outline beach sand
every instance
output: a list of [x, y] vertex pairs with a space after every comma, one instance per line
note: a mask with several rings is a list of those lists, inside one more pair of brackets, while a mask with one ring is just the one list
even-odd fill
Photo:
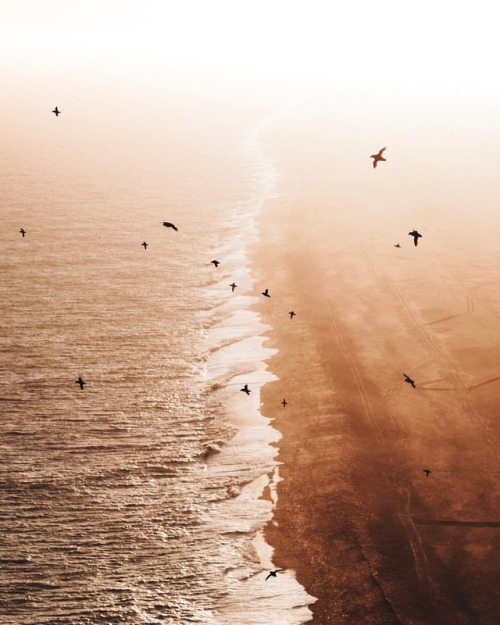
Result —
[[[281, 464], [276, 513], [265, 529], [266, 540], [275, 548], [274, 566], [295, 569], [297, 579], [318, 602], [312, 605], [313, 623], [487, 625], [498, 623], [498, 600], [500, 515], [499, 488], [500, 429], [496, 412], [500, 395], [500, 297], [497, 292], [500, 260], [490, 222], [480, 226], [464, 216], [462, 227], [453, 220], [453, 211], [446, 204], [439, 213], [420, 196], [398, 206], [388, 168], [373, 173], [367, 154], [363, 153], [363, 176], [351, 200], [333, 161], [330, 173], [320, 166], [334, 153], [324, 136], [309, 134], [309, 147], [303, 143], [308, 130], [288, 130], [269, 139], [270, 150], [282, 173], [278, 197], [268, 202], [260, 221], [260, 241], [253, 249], [256, 293], [268, 288], [272, 298], [259, 301], [263, 321], [271, 326], [265, 346], [279, 350], [269, 361], [269, 370], [279, 378], [263, 387], [263, 413], [280, 433], [276, 459]], [[417, 248], [407, 233], [416, 227], [424, 234]], [[403, 372], [415, 379], [416, 389], [404, 382]], [[292, 321], [287, 313], [292, 309], [298, 314]], [[422, 469], [433, 470], [427, 478]]]

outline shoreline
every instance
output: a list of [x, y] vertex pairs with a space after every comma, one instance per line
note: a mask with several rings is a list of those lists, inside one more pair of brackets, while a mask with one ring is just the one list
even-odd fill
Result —
[[[222, 535], [221, 556], [226, 563], [225, 574], [226, 594], [216, 601], [213, 610], [215, 621], [221, 624], [244, 620], [250, 624], [260, 625], [264, 618], [297, 625], [310, 619], [310, 599], [292, 575], [282, 575], [280, 588], [274, 588], [266, 579], [268, 571], [273, 567], [273, 548], [265, 541], [264, 528], [276, 503], [276, 481], [279, 477], [274, 457], [279, 433], [261, 411], [261, 393], [263, 386], [276, 377], [268, 370], [267, 362], [275, 351], [264, 345], [269, 328], [255, 309], [258, 300], [254, 293], [255, 281], [252, 274], [249, 250], [257, 241], [258, 218], [265, 200], [274, 196], [275, 170], [260, 152], [259, 133], [269, 122], [266, 118], [250, 134], [244, 146], [246, 153], [255, 163], [255, 172], [250, 177], [256, 184], [256, 195], [229, 218], [236, 236], [227, 242], [220, 254], [224, 259], [224, 277], [208, 287], [219, 296], [225, 293], [232, 279], [239, 285], [237, 291], [216, 307], [213, 322], [206, 331], [210, 346], [205, 377], [212, 394], [212, 401], [223, 406], [228, 438], [208, 445], [204, 468], [208, 482], [226, 479], [228, 498], [218, 503], [206, 520], [209, 529]], [[252, 392], [249, 397], [238, 391], [247, 382]], [[227, 544], [224, 535], [231, 537]]]
[[[283, 159], [284, 173], [279, 198], [268, 201], [260, 217], [260, 240], [252, 247], [253, 273], [257, 292], [269, 287], [272, 299], [258, 302], [257, 309], [271, 329], [265, 346], [278, 350], [268, 361], [269, 370], [279, 378], [262, 388], [262, 412], [282, 436], [276, 444], [281, 477], [274, 516], [265, 529], [266, 540], [275, 548], [274, 565], [295, 570], [298, 582], [318, 601], [311, 605], [313, 625], [355, 622], [377, 625], [407, 624], [491, 625], [495, 609], [495, 526], [487, 525], [499, 515], [494, 477], [499, 453], [499, 434], [495, 418], [495, 401], [500, 393], [494, 381], [492, 331], [500, 340], [500, 323], [484, 327], [482, 301], [470, 306], [476, 282], [464, 287], [471, 278], [464, 257], [447, 261], [447, 250], [406, 245], [395, 253], [388, 233], [366, 210], [350, 222], [347, 212], [327, 210], [328, 192], [319, 193], [304, 174], [298, 178], [301, 164]], [[403, 383], [403, 370], [417, 379], [416, 390]], [[360, 235], [363, 228], [381, 231], [366, 242]], [[422, 520], [453, 520], [453, 527]], [[434, 471], [427, 480], [421, 469], [428, 466]], [[292, 321], [287, 315], [290, 309], [298, 314]], [[286, 409], [279, 404], [286, 397]]]

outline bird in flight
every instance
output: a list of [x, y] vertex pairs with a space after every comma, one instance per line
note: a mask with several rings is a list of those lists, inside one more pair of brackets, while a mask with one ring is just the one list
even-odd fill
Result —
[[233, 283], [229, 285], [232, 289], [232, 291], [233, 293], [236, 287], [237, 289], [237, 286], [233, 281]]
[[144, 241], [141, 245], [143, 246], [145, 250], [147, 249], [148, 245], [148, 243]]
[[58, 109], [57, 105], [53, 111], [52, 112], [57, 116], [55, 117], [59, 116], [60, 112]]
[[277, 573], [284, 571], [281, 569], [277, 569], [279, 570], [270, 571], [265, 579], [266, 582], [270, 577], [277, 577]]
[[409, 383], [414, 389], [416, 386], [414, 380], [410, 378], [407, 374], [403, 373], [403, 375], [405, 378], [404, 382]]
[[244, 392], [248, 395], [250, 395], [251, 391], [248, 387], [248, 384], [244, 384], [246, 385], [239, 391]]
[[294, 316], [296, 316], [296, 313], [293, 311], [291, 311], [287, 314], [289, 314], [291, 319], [293, 319]]
[[418, 238], [421, 238], [422, 236], [418, 231], [414, 230], [412, 230], [412, 231], [408, 233], [411, 237], [412, 235], [414, 239], [414, 245], [417, 246], [418, 244]]
[[423, 469], [423, 471], [426, 475], [427, 478], [429, 475], [430, 473], [431, 475], [432, 471], [428, 469]]
[[386, 149], [386, 147], [381, 148], [378, 153], [372, 155], [369, 157], [374, 159], [373, 164], [373, 168], [376, 168], [379, 161], [386, 161], [386, 160], [382, 155], [382, 154]]
[[165, 227], [175, 229], [173, 230], [178, 231], [178, 229], [173, 223], [167, 222], [163, 222], [163, 226]]
[[287, 407], [286, 406], [288, 402], [287, 403], [286, 399], [283, 399], [281, 403], [282, 403], [283, 407]]
[[221, 261], [216, 260], [212, 260], [211, 263], [212, 264], [217, 268], [219, 266], [220, 262]]
[[75, 383], [79, 385], [81, 390], [85, 389], [84, 388], [85, 383], [86, 384], [80, 376], [75, 382]]
[[263, 293], [262, 291], [262, 295], [266, 297], [270, 298], [270, 296], [267, 287]]
[[21, 229], [19, 231], [24, 239], [26, 232], [21, 226]]
[[401, 247], [399, 243], [397, 244], [395, 244], [394, 247], [399, 248]]

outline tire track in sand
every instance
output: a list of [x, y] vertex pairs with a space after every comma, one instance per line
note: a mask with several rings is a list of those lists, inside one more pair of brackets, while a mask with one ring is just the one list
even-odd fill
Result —
[[[420, 598], [429, 615], [433, 617], [433, 625], [452, 625], [440, 612], [435, 604], [429, 591], [432, 581], [428, 570], [426, 557], [421, 538], [416, 526], [413, 522], [410, 513], [410, 496], [409, 491], [397, 483], [393, 474], [384, 476], [389, 488], [406, 495], [402, 512], [398, 516], [405, 531], [410, 548], [413, 555], [414, 568], [418, 581]], [[347, 348], [332, 311], [331, 306], [326, 297], [321, 296], [320, 300], [326, 316], [326, 320], [338, 344], [342, 354], [348, 365], [358, 390], [365, 415], [378, 440], [383, 443], [384, 439], [382, 430], [373, 412], [363, 380], [363, 377], [355, 360]], [[377, 583], [385, 599], [398, 619], [397, 613], [378, 578]], [[372, 569], [369, 557], [365, 554], [366, 560]], [[399, 421], [401, 429], [404, 430], [400, 420]], [[376, 575], [372, 570], [372, 575], [375, 579]]]

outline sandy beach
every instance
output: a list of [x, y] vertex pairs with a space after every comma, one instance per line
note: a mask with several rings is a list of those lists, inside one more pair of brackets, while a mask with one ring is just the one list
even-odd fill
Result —
[[[498, 464], [500, 456], [500, 433], [497, 416], [500, 382], [497, 348], [500, 341], [500, 298], [496, 292], [499, 275], [492, 225], [484, 221], [480, 229], [464, 211], [458, 226], [450, 203], [436, 216], [433, 204], [425, 201], [425, 193], [431, 194], [432, 184], [410, 201], [392, 192], [402, 181], [389, 178], [388, 167], [375, 179], [366, 153], [358, 186], [348, 201], [349, 181], [342, 183], [328, 138], [311, 135], [309, 147], [303, 141], [308, 131], [290, 127], [268, 138], [268, 146], [282, 172], [278, 198], [269, 201], [260, 220], [260, 243], [254, 247], [254, 272], [257, 289], [269, 288], [271, 298], [259, 302], [259, 311], [272, 328], [266, 346], [279, 350], [269, 361], [269, 370], [280, 378], [263, 387], [263, 412], [283, 436], [276, 445], [282, 481], [277, 486], [278, 501], [275, 516], [266, 529], [266, 539], [275, 548], [274, 565], [295, 570], [299, 582], [318, 600], [312, 605], [313, 623], [493, 625], [498, 622], [499, 529]], [[424, 236], [416, 248], [407, 233], [417, 225]], [[415, 379], [416, 389], [404, 382], [403, 372]], [[420, 180], [407, 181], [410, 193]], [[298, 314], [292, 321], [287, 313], [292, 309]]]

